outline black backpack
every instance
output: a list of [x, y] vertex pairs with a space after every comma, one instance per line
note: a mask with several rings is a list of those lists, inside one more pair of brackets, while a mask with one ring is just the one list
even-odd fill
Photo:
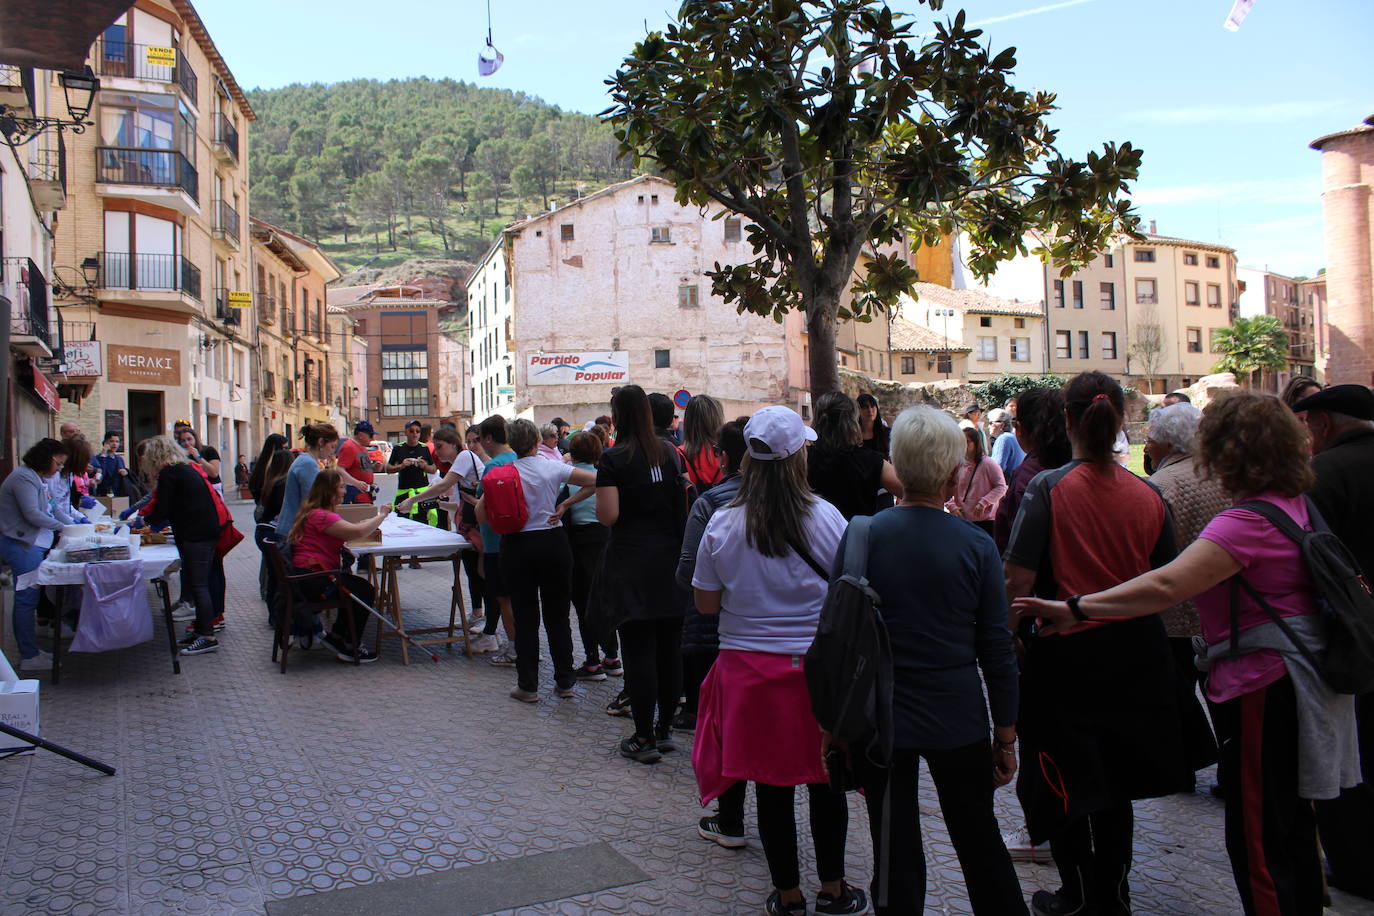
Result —
[[1261, 500], [1248, 501], [1235, 506], [1262, 516], [1297, 544], [1316, 593], [1318, 611], [1326, 618], [1328, 625], [1327, 647], [1321, 658], [1298, 638], [1270, 604], [1240, 574], [1234, 577], [1231, 586], [1231, 628], [1233, 652], [1238, 631], [1238, 591], [1243, 588], [1315, 667], [1332, 690], [1342, 694], [1361, 694], [1374, 691], [1374, 596], [1355, 559], [1343, 541], [1332, 532], [1311, 500], [1305, 498], [1313, 531], [1300, 528], [1284, 511], [1271, 503]]
[[881, 600], [866, 578], [871, 517], [854, 517], [849, 525], [841, 577], [831, 580], [815, 637], [805, 656], [805, 674], [813, 713], [823, 729], [877, 766], [889, 765], [893, 746], [893, 660], [887, 629], [878, 609]]

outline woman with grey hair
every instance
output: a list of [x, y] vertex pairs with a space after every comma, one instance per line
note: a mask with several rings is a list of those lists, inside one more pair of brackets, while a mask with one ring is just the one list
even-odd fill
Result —
[[[1198, 428], [1203, 413], [1191, 403], [1181, 402], [1152, 410], [1147, 427], [1145, 449], [1155, 469], [1150, 479], [1164, 496], [1172, 516], [1176, 545], [1180, 552], [1195, 541], [1209, 521], [1233, 503], [1218, 481], [1202, 473], [1195, 455]], [[1194, 772], [1217, 761], [1217, 747], [1205, 713], [1195, 692], [1203, 677], [1195, 667], [1192, 639], [1201, 633], [1197, 608], [1192, 600], [1185, 600], [1163, 612], [1161, 616], [1175, 661], [1179, 709], [1182, 721], [1185, 754]]]
[[[943, 511], [954, 494], [967, 440], [952, 417], [931, 407], [919, 406], [902, 411], [891, 428], [891, 459], [904, 493], [894, 508], [876, 515], [870, 523], [867, 580], [882, 599], [878, 608], [888, 629], [894, 664], [893, 704], [896, 745], [891, 768], [861, 772], [875, 851], [874, 894], [885, 871], [889, 882], [888, 904], [878, 908], [878, 914], [922, 913], [927, 881], [916, 790], [921, 758], [926, 759], [952, 841], [965, 874], [974, 914], [1025, 914], [1026, 908], [1013, 864], [1001, 837], [993, 808], [994, 789], [1009, 783], [1016, 771], [1017, 664], [1012, 644], [1000, 557], [992, 540], [972, 523]], [[885, 858], [881, 838], [884, 796], [890, 794], [890, 830]]]
[[543, 424], [538, 431], [540, 437], [537, 452], [538, 456], [551, 460], [566, 463], [563, 453], [558, 449], [559, 431], [557, 427], [551, 424]]

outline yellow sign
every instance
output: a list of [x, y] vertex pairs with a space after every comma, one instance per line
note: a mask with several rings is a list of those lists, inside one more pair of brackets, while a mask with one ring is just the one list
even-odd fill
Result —
[[172, 67], [176, 66], [176, 49], [171, 47], [147, 46], [146, 51], [146, 61], [148, 65]]
[[252, 292], [236, 292], [232, 291], [228, 293], [228, 306], [231, 308], [251, 308], [253, 303]]

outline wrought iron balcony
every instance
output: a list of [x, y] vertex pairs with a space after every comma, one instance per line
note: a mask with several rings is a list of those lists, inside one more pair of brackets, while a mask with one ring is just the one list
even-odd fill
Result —
[[[162, 63], [161, 46], [152, 46], [119, 40], [111, 40], [103, 37], [97, 41], [94, 57], [94, 69], [99, 75], [177, 83], [195, 105], [198, 101], [198, 78], [180, 48], [173, 49], [174, 64]], [[155, 51], [150, 58], [150, 47]]]
[[142, 148], [99, 146], [97, 150], [97, 181], [101, 183], [179, 188], [195, 200], [199, 199], [198, 172], [181, 151]]
[[187, 259], [179, 255], [118, 252], [102, 252], [100, 257], [101, 265], [100, 287], [114, 289], [180, 291], [196, 299], [201, 299], [201, 271]]
[[216, 319], [230, 327], [238, 327], [241, 323], [241, 309], [229, 306], [229, 290], [225, 288], [216, 288], [214, 292]]
[[213, 143], [235, 162], [240, 160], [239, 134], [229, 117], [222, 112], [214, 114], [213, 127]]
[[214, 202], [214, 232], [215, 236], [231, 244], [236, 248], [240, 245], [241, 231], [240, 214], [228, 201], [219, 200]]
[[60, 332], [54, 335], [54, 325], [49, 312], [48, 282], [38, 267], [29, 257], [13, 257], [0, 260], [0, 292], [11, 301], [11, 345], [29, 355], [50, 356], [60, 344]]

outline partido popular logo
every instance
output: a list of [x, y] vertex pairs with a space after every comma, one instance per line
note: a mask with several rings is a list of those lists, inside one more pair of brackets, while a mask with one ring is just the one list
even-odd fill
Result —
[[628, 361], [624, 353], [561, 353], [530, 355], [529, 360], [529, 379], [532, 384], [565, 384], [618, 383], [625, 382], [628, 377]]

